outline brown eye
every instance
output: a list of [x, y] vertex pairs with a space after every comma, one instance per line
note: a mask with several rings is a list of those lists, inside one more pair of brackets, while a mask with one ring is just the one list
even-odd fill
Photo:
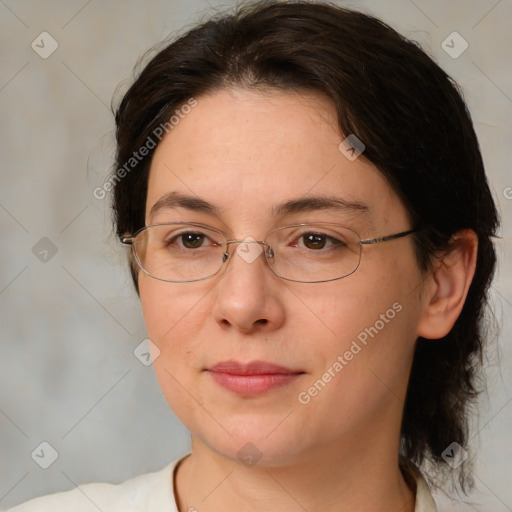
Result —
[[303, 240], [304, 246], [310, 249], [323, 249], [325, 246], [328, 238], [326, 235], [311, 233], [302, 236]]
[[205, 235], [200, 233], [185, 233], [180, 235], [182, 242], [183, 246], [190, 249], [201, 247], [205, 239]]

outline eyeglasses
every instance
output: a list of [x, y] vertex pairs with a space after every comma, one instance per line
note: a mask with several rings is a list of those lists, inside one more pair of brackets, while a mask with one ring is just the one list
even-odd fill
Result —
[[275, 275], [286, 280], [307, 283], [315, 283], [336, 280], [348, 276], [356, 271], [360, 263], [362, 246], [393, 240], [403, 237], [418, 231], [414, 229], [378, 238], [363, 239], [353, 230], [336, 223], [306, 223], [283, 226], [272, 230], [265, 237], [264, 241], [258, 241], [251, 238], [243, 240], [229, 240], [220, 230], [198, 223], [174, 223], [155, 224], [144, 227], [132, 235], [123, 235], [119, 238], [124, 245], [131, 245], [136, 262], [146, 274], [156, 279], [169, 282], [191, 282], [212, 278], [225, 266], [233, 254], [229, 251], [233, 244], [240, 244], [236, 251], [249, 264], [263, 253], [266, 264]]

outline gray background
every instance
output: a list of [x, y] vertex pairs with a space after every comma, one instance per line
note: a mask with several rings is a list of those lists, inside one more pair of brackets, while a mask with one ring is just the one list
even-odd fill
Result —
[[[131, 78], [134, 61], [156, 42], [231, 3], [202, 0], [182, 2], [177, 0], [119, 1], [78, 0], [45, 2], [0, 0], [0, 141], [1, 147], [0, 242], [0, 508], [7, 508], [37, 495], [73, 488], [76, 484], [94, 481], [119, 482], [137, 474], [160, 468], [189, 449], [188, 435], [161, 395], [151, 370], [134, 357], [133, 350], [146, 336], [139, 305], [130, 283], [122, 252], [111, 234], [108, 200], [96, 200], [91, 193], [106, 177], [114, 150], [110, 101], [118, 84]], [[498, 512], [512, 510], [512, 403], [512, 350], [510, 342], [512, 307], [511, 221], [512, 209], [511, 143], [512, 137], [511, 0], [451, 1], [371, 0], [338, 3], [375, 13], [410, 38], [417, 40], [462, 86], [478, 132], [492, 188], [503, 217], [502, 240], [498, 241], [500, 263], [492, 294], [496, 319], [502, 326], [488, 353], [489, 393], [483, 397], [480, 416], [473, 429], [473, 444], [478, 450], [475, 493], [470, 496], [473, 506], [442, 501], [442, 510], [473, 510]], [[59, 457], [46, 471], [35, 463], [30, 454], [45, 440], [58, 451]], [[42, 31], [48, 31], [60, 46], [51, 56], [44, 60], [30, 46]], [[457, 30], [470, 45], [456, 60], [443, 51], [440, 43]]]

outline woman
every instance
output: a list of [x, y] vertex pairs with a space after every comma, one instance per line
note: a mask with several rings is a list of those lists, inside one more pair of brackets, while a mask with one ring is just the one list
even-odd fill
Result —
[[116, 233], [129, 246], [133, 280], [141, 301], [157, 378], [169, 405], [191, 433], [192, 453], [159, 471], [118, 485], [94, 484], [30, 501], [12, 511], [221, 511], [436, 511], [425, 477], [434, 485], [436, 477], [457, 478], [463, 489], [471, 487], [471, 472], [466, 463], [468, 407], [474, 397], [483, 340], [481, 332], [486, 295], [496, 262], [492, 239], [499, 224], [470, 117], [454, 83], [419, 47], [371, 16], [325, 4], [262, 2], [206, 22], [165, 47], [147, 65], [120, 103], [116, 116], [118, 146], [115, 170], [111, 177]]

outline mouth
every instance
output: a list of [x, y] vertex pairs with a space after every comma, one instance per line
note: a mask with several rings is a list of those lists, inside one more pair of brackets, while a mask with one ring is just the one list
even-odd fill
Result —
[[281, 365], [259, 360], [246, 363], [242, 363], [231, 360], [218, 363], [213, 366], [206, 369], [216, 383], [226, 389], [243, 396], [258, 396], [291, 383], [305, 373], [304, 371], [292, 369]]

